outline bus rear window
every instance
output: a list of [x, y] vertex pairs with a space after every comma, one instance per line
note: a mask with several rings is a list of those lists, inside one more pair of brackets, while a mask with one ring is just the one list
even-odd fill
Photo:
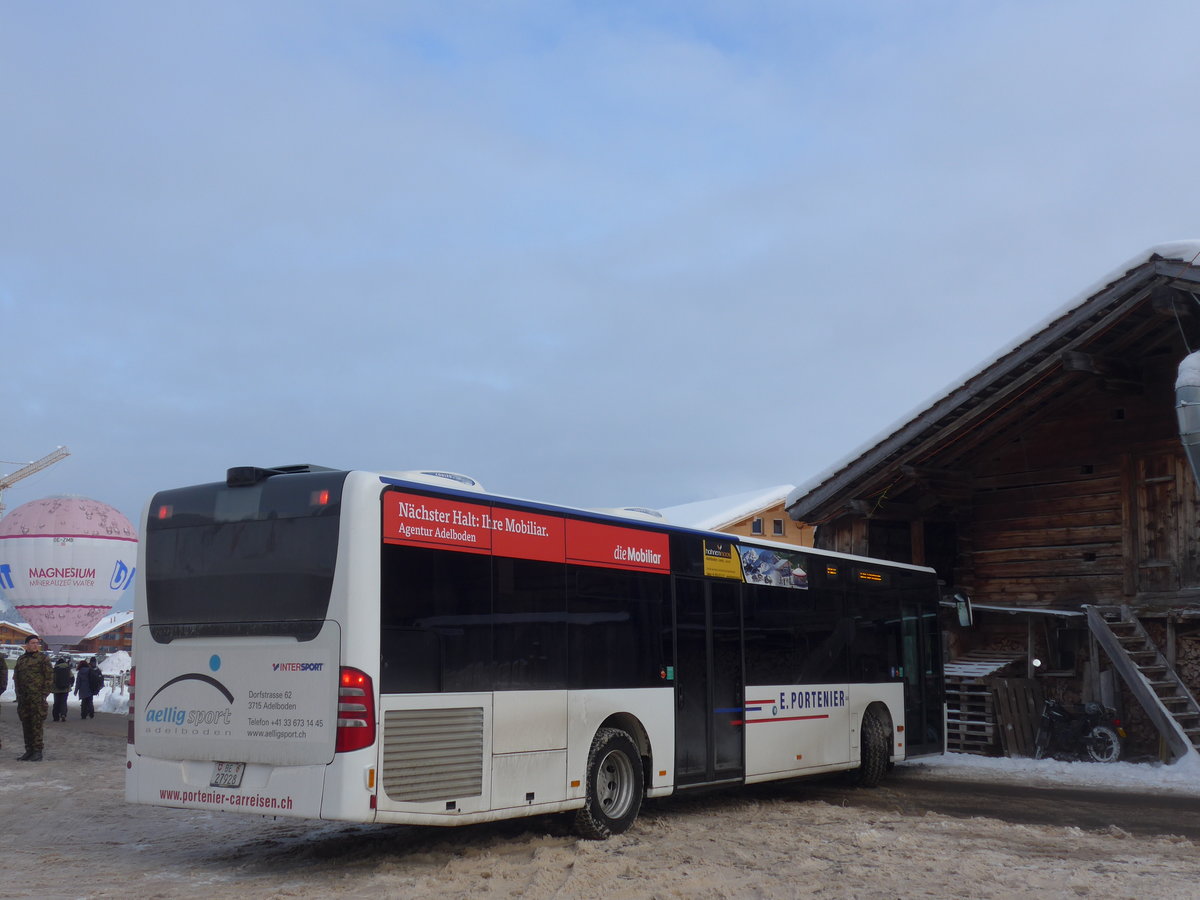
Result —
[[309, 641], [316, 636], [327, 613], [337, 551], [342, 488], [346, 472], [325, 472], [276, 475], [249, 486], [229, 487], [224, 482], [160, 492], [152, 499], [146, 537], [146, 602], [153, 640], [164, 644], [181, 637], [255, 635], [286, 635]]

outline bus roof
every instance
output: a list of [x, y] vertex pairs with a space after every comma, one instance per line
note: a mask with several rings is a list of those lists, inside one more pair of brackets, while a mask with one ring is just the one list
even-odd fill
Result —
[[768, 548], [791, 552], [814, 553], [824, 557], [930, 573], [935, 572], [931, 567], [867, 557], [753, 537], [699, 529], [672, 523], [658, 511], [638, 507], [597, 509], [573, 507], [498, 494], [485, 490], [472, 478], [469, 486], [457, 481], [436, 479], [438, 473], [432, 472], [368, 473], [377, 476], [382, 483], [436, 492], [475, 502], [486, 499], [539, 511], [604, 521], [617, 522], [628, 525], [632, 519], [648, 529], [706, 537], [743, 545]]

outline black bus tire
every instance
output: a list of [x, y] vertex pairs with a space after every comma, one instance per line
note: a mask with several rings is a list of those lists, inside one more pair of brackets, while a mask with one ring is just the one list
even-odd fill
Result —
[[862, 787], [873, 788], [878, 786], [887, 770], [890, 759], [891, 737], [889, 724], [878, 711], [871, 709], [864, 714], [860, 732], [860, 764], [853, 777], [854, 783]]
[[626, 831], [637, 817], [644, 795], [644, 788], [641, 758], [632, 739], [626, 732], [611, 728], [601, 728], [595, 736], [589, 754], [586, 779], [586, 803], [577, 813], [576, 828], [583, 838], [593, 840], [601, 840]]

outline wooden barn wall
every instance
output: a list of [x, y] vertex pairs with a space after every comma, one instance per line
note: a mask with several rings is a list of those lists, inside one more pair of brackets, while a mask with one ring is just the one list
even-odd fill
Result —
[[[1165, 522], [1164, 516], [1179, 517], [1182, 496], [1178, 479], [1180, 464], [1187, 468], [1174, 421], [1173, 365], [1152, 370], [1143, 393], [1104, 392], [1099, 380], [1051, 413], [979, 456], [974, 465], [974, 492], [969, 524], [961, 536], [959, 580], [970, 585], [979, 602], [1023, 606], [1071, 608], [1083, 603], [1116, 603], [1128, 601], [1151, 576], [1131, 577], [1131, 557], [1138, 555], [1157, 560], [1165, 531], [1174, 532], [1183, 522]], [[1155, 510], [1140, 512], [1147, 526], [1138, 537], [1135, 473], [1148, 462], [1154, 475], [1155, 466], [1173, 468], [1172, 485], [1164, 486], [1165, 479], [1149, 478], [1150, 490], [1173, 492]], [[1149, 564], [1145, 572], [1163, 571]]]
[[1064, 606], [1079, 603], [1110, 602], [1124, 589], [1121, 458], [1109, 449], [1102, 451], [1071, 441], [1060, 441], [1050, 434], [1029, 434], [1008, 454], [977, 476], [973, 518], [960, 542], [959, 581], [972, 587], [978, 602], [1026, 606]]
[[[1143, 366], [1143, 390], [1113, 391], [1102, 379], [1062, 381], [1061, 401], [958, 459], [922, 459], [921, 464], [969, 473], [972, 499], [952, 517], [957, 533], [957, 555], [953, 573], [941, 573], [956, 585], [968, 588], [979, 603], [1019, 606], [1070, 608], [1082, 603], [1170, 603], [1200, 598], [1200, 501], [1178, 437], [1174, 408], [1175, 359], [1168, 355]], [[864, 517], [847, 515], [821, 527], [818, 545], [843, 552], [879, 555], [870, 542], [871, 525]], [[921, 498], [911, 493], [902, 498], [910, 503]]]

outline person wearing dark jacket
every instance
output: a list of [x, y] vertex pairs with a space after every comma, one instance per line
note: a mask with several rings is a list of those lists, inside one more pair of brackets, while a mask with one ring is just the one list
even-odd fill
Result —
[[103, 689], [104, 683], [104, 677], [98, 665], [96, 657], [92, 656], [89, 661], [91, 684], [93, 697], [98, 697]]
[[76, 675], [74, 693], [81, 700], [80, 709], [80, 719], [94, 718], [94, 682], [92, 677], [93, 671], [87, 660], [80, 662]]
[[9, 678], [7, 660], [0, 656], [0, 694], [4, 693], [7, 689]]
[[13, 673], [18, 712], [22, 725], [26, 751], [18, 760], [25, 761], [41, 761], [43, 757], [43, 732], [47, 709], [46, 697], [52, 691], [54, 682], [53, 667], [45, 653], [41, 649], [41, 640], [32, 634], [25, 642], [25, 653], [17, 660]]
[[53, 694], [54, 698], [52, 714], [53, 722], [67, 721], [67, 700], [74, 680], [69, 661], [65, 656], [58, 658], [53, 669]]

